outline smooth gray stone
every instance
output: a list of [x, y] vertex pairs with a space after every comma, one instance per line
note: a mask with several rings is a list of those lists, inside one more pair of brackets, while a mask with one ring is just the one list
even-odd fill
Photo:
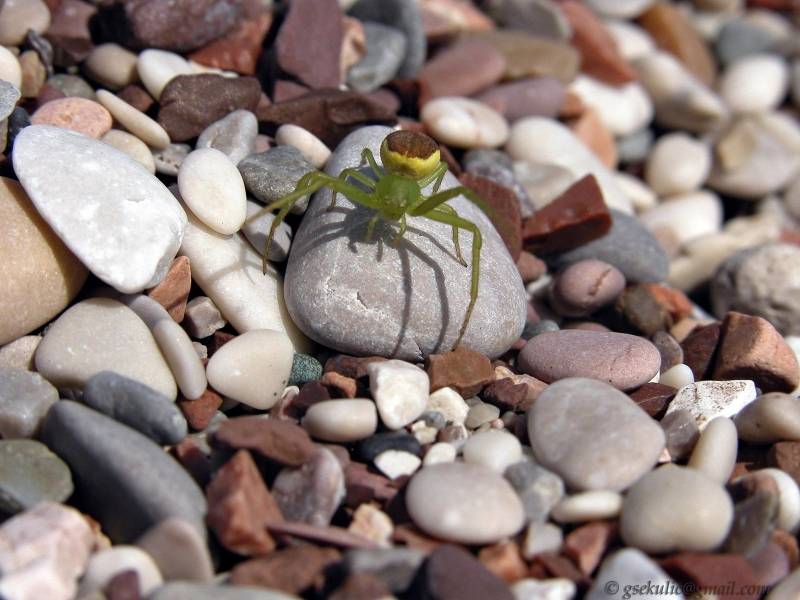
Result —
[[652, 129], [647, 127], [625, 136], [616, 138], [616, 142], [618, 158], [621, 163], [637, 163], [646, 159], [653, 144], [654, 136]]
[[207, 507], [204, 494], [187, 472], [159, 446], [141, 434], [81, 404], [70, 401], [60, 401], [49, 412], [43, 428], [42, 440], [71, 467], [77, 494], [90, 512], [102, 524], [104, 532], [116, 543], [132, 542], [157, 523], [170, 517], [180, 517], [196, 526], [201, 535], [206, 536], [204, 520]]
[[405, 57], [407, 43], [405, 35], [396, 28], [373, 22], [365, 22], [363, 26], [366, 40], [366, 51], [364, 57], [349, 69], [347, 77], [348, 84], [353, 88], [359, 91], [366, 92], [373, 91], [394, 78]]
[[[252, 220], [246, 220], [241, 231], [256, 251], [260, 254], [264, 252], [269, 231], [276, 217], [276, 212], [268, 212]], [[293, 233], [291, 227], [283, 220], [275, 231], [269, 249], [269, 262], [282, 262], [287, 259], [291, 246]], [[248, 218], [263, 208], [261, 204], [248, 200], [247, 205]]]
[[781, 41], [781, 36], [776, 32], [745, 19], [735, 19], [723, 24], [714, 43], [714, 53], [722, 65], [726, 66], [739, 59], [754, 54], [776, 51]]
[[165, 583], [148, 595], [146, 600], [298, 600], [297, 596], [289, 595], [279, 591], [262, 588], [243, 586], [226, 586], [210, 585], [182, 582]]
[[87, 81], [77, 75], [65, 74], [55, 74], [47, 79], [47, 84], [61, 91], [67, 97], [78, 97], [91, 100], [95, 100], [96, 96], [93, 88]]
[[158, 173], [164, 175], [177, 176], [178, 172], [183, 161], [192, 150], [191, 146], [187, 144], [177, 143], [171, 143], [166, 148], [152, 151], [154, 162]]
[[[272, 148], [262, 153], [252, 154], [241, 161], [238, 167], [248, 191], [262, 202], [268, 204], [292, 192], [302, 176], [316, 170], [314, 166], [309, 163], [298, 149], [292, 146], [285, 145]], [[308, 196], [300, 199], [294, 206], [291, 212], [299, 214], [305, 212], [308, 204]]]
[[654, 590], [650, 593], [646, 591], [636, 594], [637, 600], [684, 600], [684, 596], [678, 584], [673, 580], [652, 560], [642, 551], [632, 548], [626, 548], [616, 552], [605, 559], [602, 564], [593, 585], [587, 594], [584, 600], [617, 600], [622, 597], [627, 586], [646, 586], [648, 582], [652, 582]]
[[556, 474], [530, 460], [524, 460], [508, 467], [503, 475], [510, 483], [520, 497], [528, 521], [547, 521], [550, 511], [563, 497], [565, 493], [564, 481]]
[[0, 368], [0, 434], [4, 439], [19, 438], [30, 438], [37, 434], [48, 410], [59, 400], [58, 392], [53, 385], [38, 373], [21, 369], [9, 368]]
[[371, 21], [381, 23], [398, 29], [405, 35], [407, 43], [405, 58], [397, 73], [399, 78], [414, 78], [419, 72], [425, 62], [427, 54], [427, 43], [418, 3], [405, 0], [360, 0], [350, 9], [349, 14], [364, 22]]
[[0, 445], [0, 512], [7, 514], [14, 514], [30, 508], [41, 502], [63, 502], [69, 498], [73, 491], [73, 484], [70, 471], [66, 464], [44, 444], [34, 440], [1, 440]]
[[258, 121], [252, 112], [240, 109], [230, 113], [225, 117], [209, 125], [200, 135], [196, 144], [196, 149], [205, 148], [213, 148], [225, 153], [234, 165], [253, 153], [258, 132]]
[[499, 24], [509, 29], [522, 30], [532, 34], [556, 40], [565, 41], [570, 39], [572, 32], [571, 26], [556, 3], [551, 0], [489, 0], [486, 4], [486, 10]]
[[417, 549], [401, 547], [392, 548], [354, 549], [347, 551], [344, 557], [344, 564], [348, 574], [369, 574], [385, 583], [390, 591], [398, 593], [405, 591], [412, 582], [419, 567], [425, 558], [425, 554]]
[[609, 209], [612, 216], [612, 227], [606, 235], [565, 253], [559, 254], [547, 260], [553, 269], [562, 269], [578, 261], [588, 259], [597, 259], [613, 265], [622, 272], [628, 283], [660, 282], [666, 280], [669, 270], [669, 257], [656, 239], [640, 222], [637, 218], [614, 209]]
[[476, 175], [488, 178], [496, 183], [512, 190], [517, 198], [519, 204], [522, 217], [532, 216], [535, 212], [534, 204], [514, 173], [513, 161], [510, 156], [501, 150], [491, 149], [474, 149], [467, 152], [463, 158], [464, 170]]
[[15, 106], [21, 95], [20, 90], [10, 83], [4, 80], [0, 80], [0, 120], [4, 120], [8, 118], [14, 110]]
[[140, 382], [111, 371], [103, 371], [92, 377], [87, 383], [84, 389], [83, 401], [92, 408], [138, 431], [160, 445], [173, 445], [181, 441], [188, 433], [188, 425], [182, 413], [172, 401], [160, 392]]
[[[374, 210], [357, 206], [339, 194], [336, 209], [328, 211], [331, 191], [326, 189], [316, 194], [295, 236], [284, 282], [286, 304], [294, 321], [310, 338], [347, 354], [391, 356], [407, 360], [420, 360], [432, 353], [448, 351], [456, 341], [469, 300], [471, 269], [456, 261], [452, 239], [452, 227], [423, 217], [409, 217], [407, 234], [395, 245], [396, 225], [380, 221], [371, 241], [364, 241], [367, 223], [375, 214]], [[448, 202], [464, 218], [477, 224], [483, 235], [479, 296], [462, 344], [494, 358], [505, 352], [522, 332], [526, 315], [526, 295], [519, 273], [501, 239], [485, 214], [462, 196]], [[392, 129], [378, 125], [359, 129], [346, 137], [328, 161], [326, 171], [335, 175], [345, 168], [359, 165], [363, 148], [369, 147], [378, 159], [380, 143]], [[460, 237], [463, 257], [471, 261], [472, 235], [462, 231]], [[448, 172], [441, 189], [456, 187], [459, 181]]]

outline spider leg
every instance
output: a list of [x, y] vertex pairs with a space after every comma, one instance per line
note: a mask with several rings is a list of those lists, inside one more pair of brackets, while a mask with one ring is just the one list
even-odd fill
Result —
[[464, 335], [476, 302], [478, 297], [480, 270], [480, 255], [482, 243], [482, 237], [479, 228], [472, 222], [456, 215], [444, 214], [431, 210], [426, 213], [421, 215], [435, 221], [447, 224], [460, 229], [465, 229], [473, 234], [470, 296], [470, 300], [465, 315], [464, 320], [455, 343], [454, 348], [459, 345]]
[[362, 162], [366, 162], [370, 167], [377, 178], [379, 178], [384, 172], [382, 168], [378, 165], [371, 150], [369, 148], [365, 148], [362, 152], [361, 158]]
[[400, 220], [400, 226], [398, 231], [396, 235], [391, 242], [396, 245], [404, 235], [406, 231], [407, 227], [406, 216], [407, 215], [403, 214]]
[[368, 222], [364, 239], [365, 242], [370, 242], [372, 239], [375, 227], [380, 217], [380, 213], [376, 213]]
[[433, 194], [437, 193], [446, 173], [448, 169], [447, 164], [443, 162], [440, 162], [433, 172], [417, 181], [418, 185], [423, 189], [432, 182], [436, 181], [433, 188]]
[[[348, 178], [353, 178], [367, 187], [370, 192], [373, 190], [376, 182], [359, 171], [357, 167], [345, 168], [339, 175], [338, 178], [346, 183]], [[336, 201], [337, 193], [334, 189], [330, 203], [327, 209], [328, 212], [335, 207]]]
[[[452, 234], [457, 259], [462, 265], [466, 267], [467, 263], [462, 254], [461, 251], [459, 239], [459, 228], [453, 225]], [[432, 212], [441, 214], [446, 213], [446, 214], [458, 216], [458, 214], [454, 208], [446, 204], [442, 204], [432, 210]]]
[[417, 204], [412, 206], [409, 213], [414, 216], [423, 215], [432, 209], [441, 205], [447, 201], [462, 195], [477, 206], [491, 218], [492, 212], [491, 207], [477, 194], [470, 188], [463, 186], [458, 186], [453, 188], [432, 194], [426, 198], [422, 198]]

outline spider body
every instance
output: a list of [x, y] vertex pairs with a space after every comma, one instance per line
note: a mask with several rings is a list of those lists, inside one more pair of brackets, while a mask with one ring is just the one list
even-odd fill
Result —
[[[394, 131], [385, 138], [379, 151], [383, 165], [379, 167], [370, 149], [363, 149], [361, 165], [368, 164], [374, 178], [367, 177], [359, 168], [346, 168], [336, 177], [320, 172], [308, 173], [299, 180], [294, 190], [249, 217], [248, 221], [256, 219], [263, 213], [278, 210], [267, 237], [263, 258], [263, 268], [266, 273], [269, 248], [276, 229], [284, 219], [296, 201], [325, 187], [330, 188], [333, 192], [329, 210], [335, 206], [337, 194], [343, 194], [352, 202], [374, 210], [374, 214], [367, 223], [366, 240], [371, 239], [375, 227], [379, 220], [399, 223], [395, 243], [406, 234], [406, 216], [424, 217], [451, 226], [456, 258], [465, 268], [469, 266], [462, 256], [459, 239], [460, 229], [472, 233], [470, 300], [455, 345], [459, 345], [465, 333], [478, 296], [482, 239], [479, 228], [473, 222], [463, 218], [445, 202], [462, 195], [488, 213], [487, 207], [483, 200], [467, 187], [460, 186], [440, 192], [439, 188], [447, 171], [447, 165], [441, 159], [438, 145], [429, 137], [420, 133], [405, 131]], [[422, 190], [433, 183], [432, 194], [426, 196]], [[357, 187], [351, 181], [361, 184]]]

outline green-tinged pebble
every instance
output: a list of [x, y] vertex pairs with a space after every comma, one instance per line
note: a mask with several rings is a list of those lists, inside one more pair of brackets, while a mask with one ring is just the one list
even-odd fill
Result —
[[34, 440], [2, 440], [0, 444], [0, 511], [11, 515], [28, 509], [43, 501], [63, 502], [73, 493], [73, 484], [69, 467], [43, 444]]
[[321, 363], [310, 355], [295, 352], [289, 380], [289, 385], [295, 385], [299, 386], [314, 380], [318, 379], [322, 376], [323, 370]]

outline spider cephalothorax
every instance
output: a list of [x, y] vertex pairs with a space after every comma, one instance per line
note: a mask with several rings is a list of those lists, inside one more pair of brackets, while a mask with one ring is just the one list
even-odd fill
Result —
[[[293, 191], [249, 217], [248, 222], [267, 212], [279, 209], [267, 237], [263, 258], [263, 267], [266, 274], [269, 248], [278, 225], [282, 222], [296, 201], [325, 187], [334, 190], [329, 209], [335, 206], [337, 194], [341, 193], [354, 203], [373, 209], [375, 213], [367, 224], [367, 239], [371, 238], [376, 224], [380, 219], [399, 223], [396, 242], [406, 233], [406, 215], [423, 217], [452, 226], [452, 235], [457, 259], [464, 267], [468, 266], [461, 253], [458, 230], [463, 229], [473, 234], [470, 299], [455, 346], [460, 343], [468, 325], [478, 294], [482, 238], [479, 228], [472, 222], [462, 217], [445, 202], [462, 195], [486, 211], [486, 206], [482, 199], [468, 188], [461, 186], [439, 191], [448, 166], [441, 160], [439, 148], [435, 141], [425, 134], [403, 130], [390, 133], [383, 141], [380, 150], [383, 167], [378, 165], [370, 149], [365, 148], [362, 153], [362, 164], [368, 165], [374, 177], [370, 178], [357, 168], [346, 168], [336, 177], [317, 171], [302, 176]], [[432, 194], [426, 196], [421, 190], [433, 183]], [[358, 181], [364, 188], [351, 184], [348, 180]]]

